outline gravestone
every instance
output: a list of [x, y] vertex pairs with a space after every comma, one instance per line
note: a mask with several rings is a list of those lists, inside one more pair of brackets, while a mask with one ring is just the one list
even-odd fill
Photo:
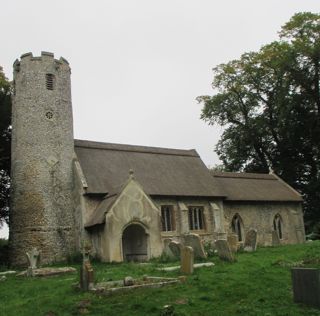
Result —
[[193, 273], [194, 265], [194, 252], [192, 247], [188, 246], [184, 246], [181, 250], [181, 273], [187, 274], [191, 274]]
[[33, 248], [30, 252], [26, 252], [26, 254], [28, 262], [27, 276], [34, 276], [34, 270], [37, 269], [40, 262], [40, 252], [35, 248]]
[[194, 254], [195, 258], [207, 258], [207, 255], [205, 251], [201, 240], [199, 235], [197, 234], [187, 234], [183, 236], [184, 244], [184, 246], [190, 246], [194, 250]]
[[238, 236], [235, 234], [228, 234], [227, 239], [227, 241], [232, 252], [237, 252], [238, 248]]
[[173, 254], [175, 258], [180, 258], [181, 248], [182, 247], [180, 243], [180, 242], [175, 241], [171, 241], [169, 244], [169, 248]]
[[228, 240], [222, 239], [221, 240], [217, 240], [215, 241], [215, 245], [217, 252], [218, 255], [220, 259], [231, 262], [235, 261], [234, 255], [233, 254], [231, 250], [227, 241]]
[[320, 270], [313, 268], [292, 268], [291, 271], [292, 280], [293, 288], [293, 299], [295, 303], [301, 303], [320, 309]]
[[280, 241], [277, 231], [273, 230], [272, 233], [272, 246], [275, 246], [280, 245]]
[[175, 256], [171, 250], [169, 246], [170, 242], [174, 241], [170, 238], [165, 238], [163, 241], [164, 245], [163, 252], [163, 254], [171, 258], [175, 257]]
[[86, 291], [90, 290], [94, 288], [94, 279], [93, 268], [90, 262], [90, 254], [91, 248], [89, 245], [85, 245], [82, 250], [83, 258], [82, 267], [81, 265], [80, 272], [80, 288], [85, 291]]
[[244, 247], [244, 251], [251, 252], [256, 251], [257, 245], [257, 230], [253, 229], [250, 229], [247, 233], [245, 238]]

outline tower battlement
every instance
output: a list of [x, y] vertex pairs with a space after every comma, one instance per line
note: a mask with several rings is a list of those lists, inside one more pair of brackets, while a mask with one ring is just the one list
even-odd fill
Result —
[[32, 52], [25, 53], [20, 56], [20, 60], [16, 59], [14, 63], [14, 69], [22, 64], [27, 63], [33, 61], [49, 62], [53, 63], [52, 62], [56, 63], [57, 67], [61, 66], [65, 66], [64, 65], [69, 67], [69, 63], [65, 58], [61, 57], [59, 59], [55, 59], [53, 53], [49, 52], [42, 51], [40, 56], [33, 56]]

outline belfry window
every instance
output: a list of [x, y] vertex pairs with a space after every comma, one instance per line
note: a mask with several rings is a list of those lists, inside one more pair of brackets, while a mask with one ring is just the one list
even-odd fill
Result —
[[52, 74], [48, 73], [46, 75], [46, 86], [47, 90], [54, 90], [55, 78], [56, 77]]
[[174, 231], [175, 229], [175, 225], [173, 213], [173, 206], [169, 205], [170, 206], [166, 205], [167, 206], [161, 206], [161, 215], [162, 227], [162, 231]]
[[243, 223], [241, 218], [239, 214], [235, 214], [232, 220], [231, 224], [232, 232], [238, 236], [238, 241], [243, 241]]
[[189, 207], [189, 229], [192, 230], [202, 230], [205, 228], [204, 213], [203, 207], [195, 206], [196, 207], [192, 206], [194, 207]]
[[280, 239], [284, 238], [283, 237], [283, 228], [282, 219], [280, 215], [278, 213], [274, 218], [273, 223], [273, 227], [275, 231], [276, 231], [279, 238]]

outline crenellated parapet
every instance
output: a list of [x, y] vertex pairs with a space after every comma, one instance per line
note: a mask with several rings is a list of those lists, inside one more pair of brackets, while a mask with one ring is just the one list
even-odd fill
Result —
[[32, 52], [25, 53], [20, 56], [20, 60], [16, 59], [13, 65], [15, 71], [19, 72], [20, 68], [20, 66], [31, 62], [40, 62], [53, 63], [56, 65], [57, 69], [62, 66], [67, 67], [70, 69], [69, 63], [65, 58], [61, 57], [59, 58], [61, 59], [55, 59], [53, 53], [49, 52], [42, 51], [40, 56], [38, 56], [34, 57], [32, 53]]

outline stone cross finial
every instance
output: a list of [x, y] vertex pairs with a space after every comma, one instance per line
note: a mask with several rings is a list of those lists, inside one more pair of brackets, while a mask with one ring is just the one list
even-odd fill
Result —
[[132, 179], [134, 179], [134, 173], [133, 169], [130, 169], [129, 172], [129, 177]]

